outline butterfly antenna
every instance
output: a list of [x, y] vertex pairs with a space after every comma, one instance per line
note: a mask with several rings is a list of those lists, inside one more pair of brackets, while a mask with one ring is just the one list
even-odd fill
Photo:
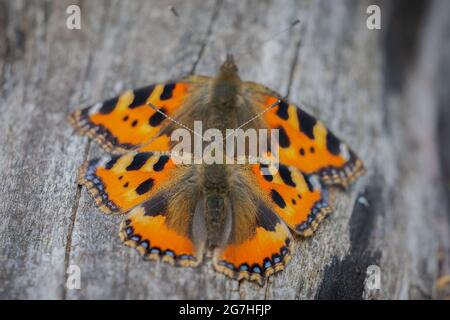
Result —
[[203, 40], [198, 36], [198, 32], [197, 32], [188, 24], [182, 20], [178, 12], [174, 6], [168, 6], [168, 10], [172, 13], [174, 17], [178, 19], [178, 20], [185, 29], [186, 29], [193, 35], [198, 39], [196, 40]]
[[[257, 48], [254, 49], [246, 52], [245, 55], [253, 53], [253, 51], [260, 48], [269, 42], [275, 39], [282, 34], [288, 31], [289, 31], [301, 22], [300, 19], [297, 19], [293, 21], [287, 27], [283, 29], [278, 31], [271, 35], [266, 39], [259, 42]], [[235, 53], [236, 56], [239, 55], [242, 48], [246, 43], [243, 43], [236, 48]]]
[[181, 127], [189, 131], [195, 135], [199, 136], [202, 140], [204, 140], [203, 136], [199, 133], [193, 130], [184, 124], [172, 117], [167, 114], [150, 102], [147, 102], [146, 105], [150, 107], [156, 112], [160, 114], [172, 122]]

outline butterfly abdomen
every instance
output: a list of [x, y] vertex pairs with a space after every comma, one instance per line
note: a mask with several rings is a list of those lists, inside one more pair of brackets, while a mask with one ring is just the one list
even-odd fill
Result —
[[211, 247], [215, 247], [219, 246], [226, 235], [226, 221], [228, 217], [228, 202], [229, 186], [226, 169], [225, 165], [215, 164], [210, 165], [205, 165], [203, 172], [203, 187], [205, 215], [205, 221], [207, 233], [208, 245]]
[[211, 247], [217, 247], [221, 244], [221, 240], [223, 237], [224, 227], [226, 218], [225, 209], [225, 200], [223, 196], [219, 194], [214, 195], [208, 195], [205, 199], [205, 213], [206, 211], [205, 220], [207, 229], [207, 233], [208, 245]]

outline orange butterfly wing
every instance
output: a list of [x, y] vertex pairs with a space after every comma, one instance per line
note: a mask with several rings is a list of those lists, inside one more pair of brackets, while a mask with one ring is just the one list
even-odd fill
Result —
[[79, 177], [79, 183], [86, 186], [89, 192], [93, 197], [101, 210], [106, 213], [119, 212], [124, 213], [148, 199], [162, 187], [162, 184], [173, 179], [176, 174], [175, 165], [170, 157], [166, 155], [157, 153], [145, 152], [140, 153], [134, 152], [130, 152], [119, 156], [106, 157], [99, 159], [95, 159], [87, 162], [81, 167]]
[[192, 237], [193, 211], [185, 204], [197, 201], [192, 194], [194, 189], [186, 186], [183, 201], [172, 201], [174, 190], [180, 186], [185, 186], [187, 182], [182, 180], [189, 167], [176, 164], [173, 158], [163, 153], [143, 152], [131, 152], [118, 156], [114, 156], [91, 160], [81, 167], [79, 182], [86, 186], [102, 211], [108, 213], [116, 212], [127, 213], [127, 217], [122, 224], [119, 235], [124, 243], [135, 248], [148, 259], [155, 260], [160, 260], [173, 264], [184, 266], [194, 266], [199, 264], [202, 258], [201, 250], [204, 246], [200, 243], [194, 244]]
[[[235, 241], [232, 237], [224, 247], [216, 249], [214, 254], [213, 261], [214, 268], [218, 271], [238, 280], [246, 279], [263, 284], [264, 280], [273, 274], [278, 272], [284, 269], [285, 265], [289, 262], [293, 244], [291, 234], [286, 226], [272, 210], [262, 201], [260, 201], [256, 210], [256, 223], [248, 225], [252, 230], [251, 236], [242, 241]], [[233, 223], [232, 228], [232, 235], [240, 232], [238, 223]], [[235, 217], [239, 212], [234, 213]]]
[[[203, 248], [202, 244], [195, 244], [191, 232], [185, 232], [174, 226], [169, 223], [168, 212], [168, 200], [163, 191], [142, 204], [131, 210], [126, 219], [122, 224], [120, 230], [119, 235], [121, 239], [125, 244], [135, 248], [149, 260], [163, 261], [173, 265], [184, 266], [196, 266], [201, 262], [203, 254]], [[191, 221], [187, 219], [190, 215], [189, 211], [183, 214], [186, 218], [186, 226], [190, 227]]]
[[[350, 148], [336, 137], [324, 124], [300, 108], [281, 99], [281, 102], [263, 114], [267, 127], [279, 130], [279, 154], [280, 162], [288, 165], [295, 166], [303, 172], [309, 174], [317, 174], [326, 185], [338, 185], [346, 187], [365, 172], [362, 162]], [[276, 103], [280, 96], [276, 93], [258, 84], [249, 83], [245, 86], [249, 89], [250, 97], [258, 106], [261, 110], [265, 110]]]
[[261, 164], [252, 165], [252, 170], [255, 175], [255, 178], [262, 191], [280, 218], [295, 232], [303, 236], [309, 236], [315, 231], [320, 223], [332, 210], [332, 196], [325, 186], [320, 183], [318, 176], [304, 174], [298, 169], [292, 166], [278, 165], [278, 170], [271, 170], [268, 166]]
[[[208, 78], [200, 76], [192, 76], [179, 81], [153, 85], [135, 90], [129, 90], [117, 97], [93, 105], [75, 112], [69, 116], [69, 120], [79, 134], [86, 135], [100, 143], [108, 152], [121, 153], [145, 145], [157, 136], [167, 121], [165, 117], [146, 103], [152, 104], [167, 115], [173, 116], [187, 104], [195, 91], [204, 86]], [[159, 149], [152, 149], [165, 152], [168, 148], [167, 139], [156, 144]]]

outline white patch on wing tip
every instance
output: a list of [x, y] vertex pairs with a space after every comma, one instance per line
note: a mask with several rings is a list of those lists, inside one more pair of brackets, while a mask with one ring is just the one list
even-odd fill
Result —
[[113, 158], [106, 156], [104, 157], [102, 157], [99, 161], [97, 165], [97, 166], [102, 167], [103, 167]]
[[93, 105], [89, 111], [89, 115], [92, 115], [99, 112], [100, 108], [101, 109], [103, 105], [103, 103], [99, 102], [94, 105]]
[[321, 185], [319, 179], [316, 175], [311, 175], [313, 176], [309, 176], [309, 181], [311, 185], [312, 185], [314, 190], [321, 190]]
[[341, 143], [340, 144], [340, 153], [343, 158], [347, 161], [351, 160], [350, 159], [350, 153], [348, 148], [345, 144]]

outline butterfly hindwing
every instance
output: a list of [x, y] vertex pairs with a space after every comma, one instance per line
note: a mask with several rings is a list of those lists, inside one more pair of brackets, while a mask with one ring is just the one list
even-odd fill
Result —
[[[308, 174], [317, 174], [326, 185], [337, 185], [346, 187], [358, 177], [364, 173], [364, 168], [362, 163], [351, 149], [341, 141], [321, 122], [300, 108], [281, 99], [278, 94], [258, 84], [247, 83], [251, 99], [258, 105], [260, 109], [265, 110], [276, 103], [275, 106], [263, 114], [267, 127], [279, 130], [279, 152], [280, 162], [293, 166]], [[276, 104], [279, 98], [280, 102]]]
[[214, 250], [213, 263], [216, 270], [238, 280], [243, 279], [251, 280], [262, 284], [266, 278], [279, 271], [283, 270], [289, 260], [293, 245], [291, 233], [286, 225], [277, 215], [270, 206], [256, 184], [250, 167], [245, 166], [233, 169], [230, 174], [233, 178], [234, 189], [230, 191], [230, 230], [224, 243]]
[[[233, 222], [231, 238], [223, 248], [219, 248], [215, 250], [213, 262], [216, 270], [238, 280], [245, 279], [251, 280], [262, 284], [264, 280], [273, 274], [282, 270], [289, 261], [293, 243], [290, 232], [285, 225], [271, 209], [261, 201], [256, 209], [256, 219], [248, 225], [250, 233], [244, 239], [240, 239], [239, 232], [242, 227]], [[235, 216], [241, 213], [235, 212]]]
[[176, 212], [185, 218], [181, 228], [175, 224], [170, 222], [170, 210], [169, 199], [164, 192], [160, 192], [145, 202], [130, 211], [127, 217], [123, 222], [120, 229], [119, 235], [121, 239], [125, 244], [135, 248], [149, 260], [163, 261], [178, 266], [196, 266], [202, 261], [203, 244], [194, 241], [191, 229], [192, 221], [190, 212]]
[[79, 178], [79, 183], [86, 186], [89, 191], [102, 211], [106, 213], [119, 212], [124, 213], [146, 200], [156, 192], [162, 185], [168, 181], [173, 180], [176, 175], [175, 165], [170, 156], [163, 153], [141, 152], [131, 152], [118, 156], [110, 156], [86, 162], [81, 168]]
[[[79, 134], [86, 135], [100, 143], [108, 152], [121, 153], [134, 149], [146, 144], [157, 136], [166, 121], [165, 116], [147, 104], [150, 103], [164, 113], [173, 117], [181, 109], [188, 104], [194, 92], [206, 84], [206, 77], [192, 76], [182, 80], [149, 86], [134, 90], [129, 90], [114, 98], [93, 105], [77, 111], [70, 115], [69, 120]], [[153, 149], [161, 152], [167, 150]]]

